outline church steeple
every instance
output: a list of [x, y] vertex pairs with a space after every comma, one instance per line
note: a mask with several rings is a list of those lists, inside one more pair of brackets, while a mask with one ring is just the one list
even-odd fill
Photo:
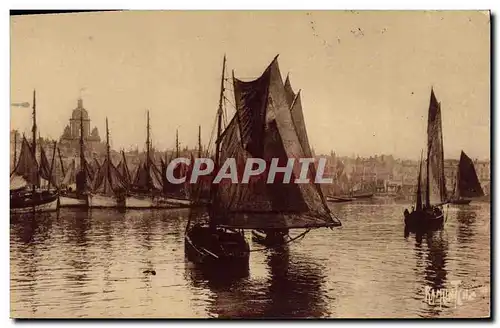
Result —
[[78, 109], [82, 109], [83, 107], [83, 101], [81, 97], [79, 97], [78, 100], [77, 107]]

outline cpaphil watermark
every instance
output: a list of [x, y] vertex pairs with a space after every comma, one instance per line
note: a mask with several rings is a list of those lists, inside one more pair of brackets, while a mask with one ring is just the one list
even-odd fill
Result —
[[214, 161], [210, 158], [197, 158], [193, 160], [188, 158], [181, 157], [171, 161], [167, 167], [165, 172], [168, 183], [177, 184], [189, 183], [194, 184], [199, 183], [200, 179], [209, 181], [214, 184], [226, 183], [237, 183], [248, 184], [251, 180], [263, 179], [269, 184], [277, 182], [286, 184], [290, 183], [301, 184], [313, 183], [320, 184], [330, 184], [333, 182], [332, 178], [326, 178], [324, 174], [326, 163], [326, 158], [289, 158], [285, 161], [278, 158], [274, 158], [267, 160], [260, 158], [248, 158], [244, 161], [233, 158], [227, 158], [216, 171]]
[[476, 300], [478, 296], [475, 290], [467, 288], [461, 287], [461, 280], [451, 281], [450, 283], [452, 287], [451, 289], [445, 288], [435, 289], [428, 286], [424, 286], [424, 291], [425, 299], [426, 303], [430, 305], [449, 306], [455, 307], [460, 306], [466, 302], [472, 301]]

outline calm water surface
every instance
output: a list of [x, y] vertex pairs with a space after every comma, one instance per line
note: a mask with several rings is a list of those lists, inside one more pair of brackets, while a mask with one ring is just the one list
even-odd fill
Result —
[[[130, 211], [126, 213], [107, 211], [80, 212], [75, 210], [63, 210], [57, 215], [32, 218], [10, 218], [11, 317], [136, 317], [324, 317], [347, 318], [428, 317], [476, 317], [489, 315], [490, 297], [490, 203], [476, 203], [460, 207], [448, 207], [445, 230], [420, 236], [405, 236], [401, 217], [406, 204], [367, 202], [332, 205], [332, 210], [341, 217], [343, 228], [333, 230], [321, 229], [310, 232], [305, 238], [283, 250], [253, 251], [250, 258], [250, 270], [238, 276], [227, 276], [224, 272], [208, 274], [185, 261], [183, 235], [188, 210], [162, 211]], [[462, 301], [431, 304], [426, 299], [426, 288], [454, 290], [459, 282]], [[155, 270], [157, 275], [145, 274], [144, 270]], [[254, 243], [250, 248], [257, 250], [262, 247]]]

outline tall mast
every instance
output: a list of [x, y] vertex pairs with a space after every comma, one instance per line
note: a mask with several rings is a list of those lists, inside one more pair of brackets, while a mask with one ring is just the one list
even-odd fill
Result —
[[422, 208], [421, 186], [421, 179], [422, 167], [423, 153], [423, 149], [420, 156], [419, 171], [417, 185], [417, 193], [416, 206], [416, 210], [421, 210]]
[[[49, 176], [48, 185], [47, 189], [50, 190], [51, 183], [53, 175], [54, 162], [56, 154], [56, 147], [57, 143], [58, 142], [54, 141], [53, 151], [52, 155], [53, 154], [50, 168], [50, 172]], [[55, 186], [56, 188], [58, 187], [56, 186]]]
[[150, 137], [150, 122], [149, 109], [147, 112], [147, 129], [146, 148], [146, 155], [145, 166], [147, 174], [147, 189], [149, 190], [151, 185], [150, 176], [150, 142], [151, 144]]
[[[108, 119], [106, 116], [106, 151], [107, 165], [106, 170], [107, 168], [107, 180], [110, 181], [109, 176], [110, 178], [110, 154], [109, 135], [108, 123]], [[105, 181], [104, 186], [104, 191], [106, 194], [106, 189], [107, 181]]]
[[[36, 134], [37, 130], [36, 119], [36, 91], [34, 88], [33, 93], [33, 110], [32, 114], [33, 118], [32, 135], [32, 141], [33, 145], [32, 150], [33, 158], [36, 159]], [[35, 191], [35, 188], [38, 186], [39, 182], [38, 177], [36, 182], [33, 186], [33, 191]]]
[[219, 104], [217, 116], [217, 130], [216, 147], [215, 162], [215, 166], [218, 167], [220, 154], [219, 155], [220, 149], [220, 143], [221, 127], [223, 111], [222, 105], [223, 107], [224, 87], [225, 67], [226, 61], [226, 57], [224, 54], [223, 63], [220, 91]]
[[201, 158], [202, 156], [202, 152], [201, 135], [201, 125], [199, 126], [198, 141], [198, 158]]
[[176, 128], [176, 158], [179, 158], [180, 154], [179, 144], [178, 131]]
[[[425, 189], [426, 187], [425, 198], [425, 203], [426, 207], [430, 207], [430, 183], [429, 185], [430, 179], [429, 175], [430, 171], [430, 160], [429, 162], [430, 154], [430, 149], [431, 147], [429, 139], [429, 129], [430, 119], [428, 116], [427, 129], [427, 153], [426, 174], [426, 182]], [[431, 100], [432, 102], [433, 92], [433, 88], [431, 88]], [[429, 108], [429, 114], [428, 114], [430, 117], [430, 110]]]
[[13, 164], [14, 168], [15, 168], [17, 160], [17, 130], [15, 130], [14, 137], [14, 153]]
[[60, 149], [61, 148], [57, 147], [58, 155], [61, 167], [62, 173], [63, 178], [65, 175], [65, 169], [63, 163], [63, 162], [61, 154]]
[[33, 119], [32, 132], [32, 147], [33, 157], [36, 158], [36, 134], [37, 130], [36, 119], [36, 90], [34, 90], [33, 93], [33, 103], [32, 110], [33, 108], [32, 115]]
[[[219, 104], [217, 114], [217, 133], [215, 141], [216, 146], [215, 153], [215, 171], [217, 171], [219, 166], [220, 148], [220, 143], [221, 127], [223, 111], [224, 84], [226, 60], [226, 56], [224, 55], [223, 61], [221, 78], [220, 91]], [[215, 200], [217, 196], [218, 184], [213, 184], [212, 182], [210, 190], [210, 198], [213, 206]], [[213, 229], [216, 223], [213, 217], [210, 215], [210, 224]]]
[[147, 130], [146, 149], [146, 168], [149, 175], [150, 161], [150, 122], [149, 109], [147, 112]]
[[83, 121], [83, 108], [80, 108], [80, 138], [79, 142], [80, 150], [79, 148], [80, 156], [80, 171], [85, 172], [85, 166], [84, 145], [84, 137], [83, 133], [84, 128]]

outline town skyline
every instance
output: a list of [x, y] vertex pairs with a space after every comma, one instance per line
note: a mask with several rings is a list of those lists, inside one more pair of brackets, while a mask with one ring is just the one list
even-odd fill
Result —
[[[248, 79], [259, 76], [275, 55], [280, 54], [279, 63], [284, 79], [288, 73], [295, 91], [301, 90], [305, 121], [311, 144], [317, 154], [327, 154], [332, 150], [341, 155], [359, 154], [364, 157], [377, 154], [392, 154], [397, 158], [418, 159], [424, 144], [431, 86], [442, 105], [443, 134], [445, 158], [458, 158], [462, 149], [472, 158], [485, 159], [490, 157], [489, 17], [477, 12], [420, 12], [399, 14], [362, 12], [300, 12], [267, 12], [257, 15], [252, 12], [212, 13], [190, 12], [120, 12], [49, 15], [11, 18], [11, 103], [31, 102], [33, 89], [37, 89], [37, 124], [41, 135], [58, 140], [80, 96], [101, 136], [105, 136], [105, 117], [109, 118], [110, 136], [113, 148], [143, 147], [146, 134], [146, 110], [150, 109], [153, 146], [158, 149], [170, 149], [175, 146], [175, 132], [178, 128], [181, 145], [197, 145], [198, 125], [202, 125], [202, 140], [205, 145], [210, 137], [218, 102], [222, 56], [227, 53], [229, 73], [234, 68], [236, 77]], [[31, 127], [31, 109], [23, 107], [11, 107], [11, 128], [29, 134]], [[228, 24], [210, 25], [214, 19], [228, 20]]]

